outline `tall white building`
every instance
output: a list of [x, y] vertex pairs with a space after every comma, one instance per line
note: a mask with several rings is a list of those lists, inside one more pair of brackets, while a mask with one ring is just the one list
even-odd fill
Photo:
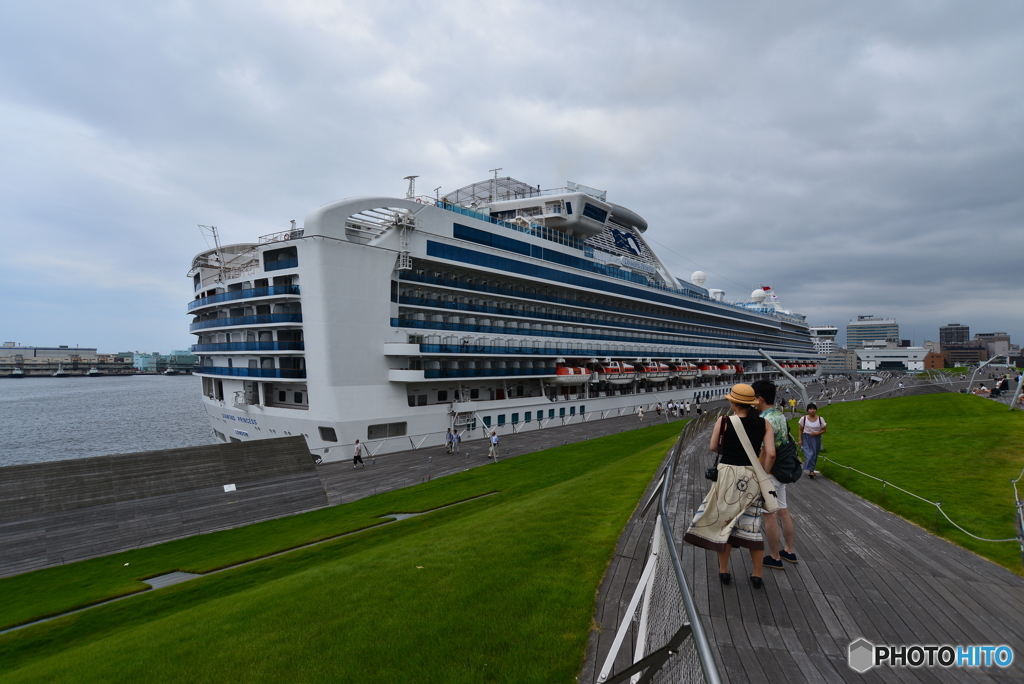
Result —
[[838, 326], [825, 325], [827, 326], [810, 326], [811, 339], [817, 352], [824, 355], [833, 353], [837, 348], [835, 341], [838, 331]]

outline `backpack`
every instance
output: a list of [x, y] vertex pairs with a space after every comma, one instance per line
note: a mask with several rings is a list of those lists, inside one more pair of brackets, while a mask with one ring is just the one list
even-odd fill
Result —
[[787, 426], [787, 441], [776, 448], [776, 456], [771, 473], [780, 483], [785, 484], [796, 482], [802, 474], [802, 465], [797, 455], [796, 445], [790, 434]]

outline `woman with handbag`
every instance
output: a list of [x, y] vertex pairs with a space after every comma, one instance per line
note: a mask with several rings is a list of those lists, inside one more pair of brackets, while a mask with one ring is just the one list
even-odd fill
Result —
[[[718, 552], [720, 582], [728, 585], [731, 580], [728, 563], [733, 545], [749, 548], [752, 564], [751, 584], [756, 588], [761, 588], [764, 545], [761, 530], [761, 510], [777, 511], [777, 498], [769, 476], [775, 457], [775, 446], [772, 428], [752, 406], [758, 401], [750, 384], [736, 384], [725, 397], [730, 403], [733, 415], [717, 420], [709, 447], [721, 457], [716, 469], [709, 469], [707, 476], [714, 479], [711, 489], [699, 507], [683, 539], [688, 543]], [[757, 453], [763, 453], [759, 461]]]

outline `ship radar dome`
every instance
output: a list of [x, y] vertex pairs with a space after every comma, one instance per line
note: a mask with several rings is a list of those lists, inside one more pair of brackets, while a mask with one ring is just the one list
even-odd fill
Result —
[[691, 277], [691, 282], [698, 286], [702, 286], [706, 280], [706, 274], [702, 271], [695, 271]]
[[750, 296], [751, 300], [758, 303], [763, 302], [767, 295], [767, 294], [762, 288], [758, 288], [753, 290]]

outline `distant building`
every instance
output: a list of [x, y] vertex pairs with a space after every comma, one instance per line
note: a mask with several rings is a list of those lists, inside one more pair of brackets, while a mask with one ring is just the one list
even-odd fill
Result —
[[925, 357], [924, 362], [924, 370], [940, 370], [945, 368], [945, 359], [941, 352], [929, 351]]
[[101, 374], [132, 374], [132, 360], [129, 354], [99, 354], [96, 348], [71, 347], [67, 345], [48, 347], [21, 346], [13, 342], [5, 342], [0, 349], [0, 376], [7, 376], [18, 367], [25, 376], [49, 376], [61, 369], [66, 375], [81, 375], [95, 367]]
[[988, 351], [988, 358], [1001, 355], [1003, 356], [1011, 354], [1010, 335], [1004, 332], [994, 332], [992, 333], [978, 333], [974, 335], [973, 342], [985, 345]]
[[864, 371], [881, 371], [886, 370], [896, 372], [925, 370], [925, 358], [933, 352], [924, 347], [909, 347], [899, 346], [893, 342], [868, 344], [865, 348], [856, 350], [859, 361], [859, 370]]
[[922, 345], [927, 348], [936, 353], [941, 353], [941, 346], [939, 342], [931, 341], [924, 341]]
[[856, 321], [852, 321], [846, 327], [846, 348], [851, 349], [863, 349], [866, 343], [889, 342], [898, 342], [900, 338], [898, 325], [895, 319], [879, 318], [872, 316], [858, 316]]
[[163, 355], [158, 352], [148, 353], [134, 352], [134, 367], [144, 373], [162, 373], [170, 369], [182, 373], [190, 373], [197, 360], [196, 356], [189, 351], [177, 350], [167, 355]]
[[821, 374], [839, 374], [856, 372], [858, 369], [858, 357], [855, 351], [841, 348], [837, 348], [826, 356], [819, 366]]
[[947, 367], [960, 367], [988, 360], [988, 350], [987, 346], [981, 343], [968, 343], [964, 344], [952, 344], [943, 347], [942, 353]]
[[944, 349], [948, 345], [967, 344], [970, 340], [969, 326], [962, 325], [958, 323], [952, 323], [939, 327], [939, 341], [940, 347]]
[[820, 354], [826, 355], [835, 351], [837, 347], [835, 340], [838, 333], [838, 327], [829, 325], [827, 326], [810, 326], [810, 332], [812, 341], [816, 350]]

